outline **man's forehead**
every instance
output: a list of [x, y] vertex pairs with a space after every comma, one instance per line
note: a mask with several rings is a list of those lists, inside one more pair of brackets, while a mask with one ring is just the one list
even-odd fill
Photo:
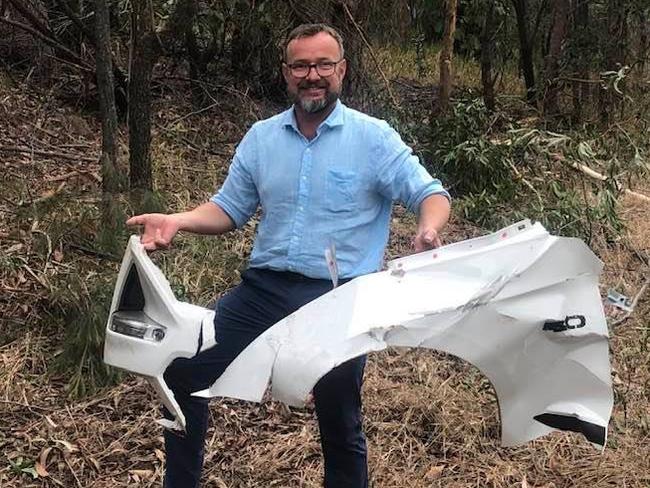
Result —
[[289, 61], [298, 58], [302, 58], [307, 59], [311, 57], [324, 59], [330, 57], [338, 59], [340, 56], [340, 47], [336, 39], [326, 32], [320, 32], [315, 35], [297, 38], [290, 41], [287, 46], [287, 57]]

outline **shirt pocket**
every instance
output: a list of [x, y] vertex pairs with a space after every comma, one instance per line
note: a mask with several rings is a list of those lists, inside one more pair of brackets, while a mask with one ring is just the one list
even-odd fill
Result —
[[358, 174], [352, 171], [332, 170], [328, 170], [326, 180], [326, 191], [325, 200], [327, 209], [334, 212], [344, 212], [354, 210], [358, 201], [360, 189], [358, 179]]

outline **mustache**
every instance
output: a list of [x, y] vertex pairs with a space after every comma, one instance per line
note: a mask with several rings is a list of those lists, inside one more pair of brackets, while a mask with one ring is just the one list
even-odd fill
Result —
[[300, 82], [297, 85], [299, 89], [320, 88], [327, 88], [329, 87], [329, 83], [325, 80], [311, 81], [304, 80]]

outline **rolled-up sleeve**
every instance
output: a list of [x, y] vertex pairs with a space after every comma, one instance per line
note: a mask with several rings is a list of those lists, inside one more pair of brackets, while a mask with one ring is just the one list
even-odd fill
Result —
[[377, 175], [378, 190], [386, 198], [404, 203], [411, 212], [418, 213], [419, 207], [423, 200], [432, 194], [441, 194], [450, 200], [450, 195], [444, 188], [441, 182], [430, 175], [420, 162], [418, 157], [413, 154], [412, 149], [405, 144], [397, 132], [385, 123], [381, 142], [377, 147], [376, 159], [379, 161]]
[[237, 148], [229, 169], [228, 175], [224, 183], [217, 193], [211, 197], [210, 201], [216, 204], [224, 210], [233, 221], [238, 228], [243, 226], [255, 212], [259, 203], [259, 197], [255, 181], [256, 168], [257, 162], [254, 130], [254, 126], [242, 140]]

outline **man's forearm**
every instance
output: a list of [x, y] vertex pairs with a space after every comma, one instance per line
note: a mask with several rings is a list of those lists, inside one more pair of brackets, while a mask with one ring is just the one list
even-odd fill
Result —
[[204, 234], [215, 235], [227, 232], [235, 228], [233, 221], [220, 206], [212, 202], [207, 202], [190, 211], [174, 214], [174, 218], [178, 221], [179, 230], [200, 234]]
[[422, 201], [419, 208], [418, 221], [418, 228], [432, 228], [439, 232], [443, 228], [449, 219], [450, 213], [450, 204], [448, 198], [443, 195], [435, 194], [429, 196]]

